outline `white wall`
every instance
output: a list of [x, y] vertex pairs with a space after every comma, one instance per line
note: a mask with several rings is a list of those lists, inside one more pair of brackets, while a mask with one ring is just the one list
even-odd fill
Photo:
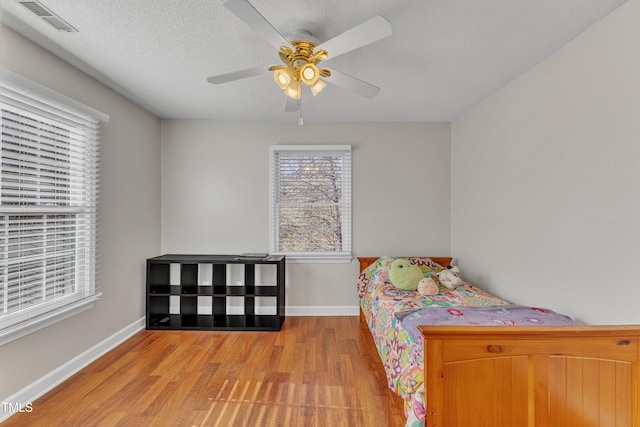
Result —
[[640, 281], [636, 268], [640, 253], [640, 58], [638, 51], [640, 36], [640, 0], [631, 0], [531, 70], [452, 123], [452, 252], [459, 258], [463, 276], [514, 302], [549, 307], [588, 323], [640, 323]]
[[[304, 126], [298, 126], [295, 119], [282, 123], [262, 123], [214, 121], [162, 120], [162, 253], [218, 253], [265, 252], [269, 250], [269, 146], [275, 144], [351, 144], [353, 152], [353, 247], [355, 256], [402, 255], [449, 255], [449, 217], [450, 132], [448, 124], [400, 123], [315, 123], [310, 116]], [[314, 307], [306, 313], [340, 313], [335, 306], [357, 314], [357, 300], [355, 286], [358, 269], [355, 259], [352, 264], [289, 264], [287, 270], [287, 293], [286, 302], [289, 312], [299, 312], [301, 307]]]
[[145, 259], [159, 254], [160, 247], [160, 120], [153, 116], [6, 27], [0, 24], [1, 66], [110, 115], [110, 121], [102, 127], [100, 197], [98, 215], [98, 228], [101, 253], [101, 279], [99, 285], [103, 295], [92, 309], [84, 312], [0, 347], [0, 399], [3, 400], [24, 388], [144, 316]]

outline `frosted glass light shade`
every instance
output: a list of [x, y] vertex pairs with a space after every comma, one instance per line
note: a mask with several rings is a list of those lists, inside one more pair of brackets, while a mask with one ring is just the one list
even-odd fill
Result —
[[284, 91], [290, 83], [295, 80], [295, 74], [293, 68], [289, 67], [283, 67], [285, 68], [280, 68], [274, 71], [274, 80], [279, 87]]
[[322, 80], [318, 79], [315, 84], [309, 86], [313, 96], [316, 96], [320, 91], [326, 87], [326, 82], [325, 84]]
[[300, 80], [294, 80], [285, 88], [284, 89], [284, 93], [288, 96], [295, 99], [300, 99], [301, 97], [302, 89]]
[[300, 68], [300, 79], [305, 83], [310, 86], [315, 84], [319, 78], [319, 71], [317, 67], [313, 64], [307, 63]]

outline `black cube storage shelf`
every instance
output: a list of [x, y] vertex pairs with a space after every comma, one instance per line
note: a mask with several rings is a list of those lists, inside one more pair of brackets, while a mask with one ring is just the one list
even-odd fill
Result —
[[[166, 329], [213, 330], [235, 330], [276, 331], [280, 330], [285, 317], [285, 256], [245, 257], [237, 255], [164, 255], [158, 257], [147, 259], [147, 285], [146, 328], [156, 330]], [[236, 272], [242, 272], [242, 282], [235, 284], [229, 282], [228, 266], [235, 266]], [[265, 273], [276, 273], [267, 278], [270, 283], [256, 283], [257, 270], [264, 269]], [[272, 312], [268, 314], [258, 313], [262, 307], [258, 305], [256, 299], [269, 301]], [[230, 301], [241, 299], [244, 301], [240, 308], [241, 314], [230, 312]]]

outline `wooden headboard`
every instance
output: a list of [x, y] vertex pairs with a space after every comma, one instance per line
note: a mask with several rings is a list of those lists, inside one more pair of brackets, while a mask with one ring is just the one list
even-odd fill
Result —
[[[360, 268], [359, 272], [361, 272], [370, 265], [376, 261], [380, 257], [358, 257]], [[449, 266], [453, 258], [451, 257], [428, 257], [432, 260], [438, 264], [444, 267]]]

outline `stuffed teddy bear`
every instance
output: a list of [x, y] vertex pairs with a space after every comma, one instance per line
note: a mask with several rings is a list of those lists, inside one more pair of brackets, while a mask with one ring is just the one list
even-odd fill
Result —
[[447, 288], [451, 290], [458, 286], [462, 284], [462, 281], [458, 275], [460, 269], [456, 266], [450, 266], [436, 274], [441, 284]]
[[418, 283], [424, 276], [422, 270], [416, 265], [412, 263], [407, 259], [402, 258], [398, 258], [391, 263], [389, 269], [389, 277], [392, 284], [397, 288], [409, 291], [416, 291], [418, 287]]

